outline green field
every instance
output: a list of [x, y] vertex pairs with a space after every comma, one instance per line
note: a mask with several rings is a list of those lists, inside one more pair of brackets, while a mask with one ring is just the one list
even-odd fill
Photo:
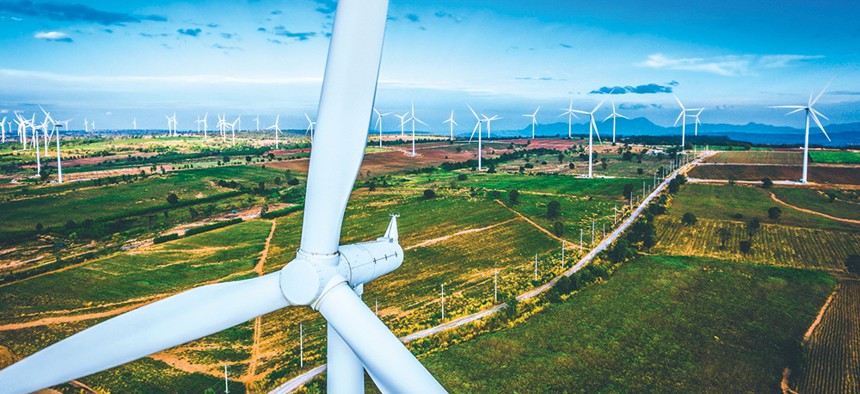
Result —
[[860, 220], [860, 199], [857, 191], [830, 189], [817, 189], [797, 188], [775, 187], [772, 191], [780, 200], [797, 207], [823, 213], [831, 216], [848, 219]]
[[814, 150], [809, 152], [812, 162], [819, 163], [851, 164], [860, 164], [860, 152], [852, 151], [816, 151]]
[[829, 275], [807, 271], [755, 266], [705, 259], [654, 256], [641, 258], [625, 265], [604, 285], [591, 286], [567, 299], [564, 303], [552, 306], [517, 327], [479, 337], [421, 360], [449, 391], [490, 393], [533, 392], [773, 392], [778, 390], [782, 369], [796, 359], [799, 340], [836, 282]]
[[[688, 175], [692, 178], [727, 180], [733, 177], [737, 180], [754, 181], [759, 181], [767, 177], [774, 181], [798, 181], [802, 175], [802, 166], [799, 162], [797, 166], [781, 165], [708, 165], [698, 166], [690, 170]], [[849, 167], [817, 166], [813, 165], [808, 167], [808, 181], [816, 183], [845, 184], [860, 185], [860, 171], [856, 168]]]

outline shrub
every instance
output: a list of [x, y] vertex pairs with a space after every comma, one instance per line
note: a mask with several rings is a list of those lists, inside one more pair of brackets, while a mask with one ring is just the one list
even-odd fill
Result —
[[512, 320], [516, 318], [518, 314], [518, 304], [519, 302], [514, 294], [508, 294], [504, 300], [507, 305], [505, 309], [505, 316], [508, 320]]
[[207, 225], [191, 228], [186, 230], [184, 235], [189, 236], [225, 227], [234, 224], [241, 223], [243, 218], [235, 218], [225, 221], [221, 221]]
[[547, 208], [547, 218], [554, 219], [554, 218], [558, 218], [561, 214], [561, 209], [560, 204], [558, 201], [554, 200], [548, 203]]
[[739, 244], [739, 250], [743, 253], [745, 254], [750, 252], [752, 247], [752, 242], [748, 240], [744, 240], [746, 241], [741, 241]]
[[296, 178], [290, 178], [287, 183], [288, 185], [293, 186], [297, 185], [299, 184], [299, 180]]
[[179, 234], [175, 233], [171, 233], [173, 234], [169, 234], [160, 236], [154, 238], [153, 241], [154, 244], [158, 244], [178, 239], [179, 238]]
[[179, 202], [179, 198], [178, 197], [175, 193], [170, 193], [167, 197], [167, 202], [172, 205], [176, 204]]
[[768, 209], [768, 217], [775, 222], [779, 220], [782, 212], [780, 208], [776, 207], [772, 207]]
[[457, 178], [460, 181], [464, 181], [468, 179], [468, 176], [466, 174], [462, 174], [462, 173], [458, 175]]
[[433, 190], [429, 189], [425, 189], [423, 192], [423, 198], [426, 199], [431, 199], [436, 197], [436, 193]]
[[511, 190], [509, 193], [509, 201], [511, 205], [515, 205], [519, 203], [519, 199], [520, 193], [516, 190]]
[[856, 274], [860, 274], [860, 255], [856, 254], [852, 254], [847, 257], [844, 263], [848, 272], [854, 273]]
[[746, 225], [746, 229], [748, 232], [750, 237], [752, 237], [760, 228], [761, 227], [759, 219], [755, 218], [754, 218], [750, 220], [749, 220]]
[[689, 212], [685, 212], [687, 213], [684, 213], [681, 220], [682, 224], [687, 225], [691, 225], [689, 226], [696, 224], [697, 220], [697, 218], [694, 213]]
[[564, 233], [564, 227], [565, 227], [563, 223], [559, 221], [557, 221], [553, 223], [553, 233], [557, 236], [561, 237]]
[[771, 179], [766, 177], [767, 178], [762, 179], [762, 187], [766, 189], [768, 189], [772, 187], [773, 185], [773, 183]]
[[622, 196], [625, 198], [629, 198], [634, 189], [634, 186], [631, 184], [625, 184], [622, 191]]
[[668, 189], [669, 193], [673, 194], [677, 193], [680, 189], [681, 184], [677, 177], [675, 177], [670, 181], [668, 185]]

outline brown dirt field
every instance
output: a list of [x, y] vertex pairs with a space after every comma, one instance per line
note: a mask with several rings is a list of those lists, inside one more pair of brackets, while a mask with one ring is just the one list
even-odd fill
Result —
[[533, 149], [545, 148], [548, 149], [565, 150], [569, 149], [574, 145], [579, 145], [588, 142], [584, 140], [553, 139], [540, 139], [521, 139], [507, 140], [510, 142], [519, 145], [529, 143], [528, 148]]
[[80, 165], [95, 165], [99, 163], [116, 160], [122, 160], [126, 159], [130, 156], [137, 157], [142, 157], [146, 158], [156, 156], [159, 152], [132, 152], [134, 153], [121, 154], [97, 157], [88, 157], [76, 159], [63, 159], [63, 165], [70, 167]]
[[[708, 166], [698, 166], [689, 171], [688, 176], [693, 178], [712, 179], [727, 179], [732, 176], [739, 180], [759, 181], [767, 176], [773, 180], [781, 180], [797, 181], [801, 176], [803, 169], [799, 166], [765, 166], [725, 165], [710, 165]], [[809, 166], [808, 181], [815, 183], [848, 184], [856, 185], [860, 184], [860, 167], [833, 167]]]

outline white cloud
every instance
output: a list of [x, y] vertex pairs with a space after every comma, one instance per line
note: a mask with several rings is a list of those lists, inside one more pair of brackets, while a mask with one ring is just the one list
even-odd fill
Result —
[[11, 69], [0, 69], [0, 77], [25, 78], [64, 83], [102, 83], [106, 84], [127, 82], [128, 83], [155, 82], [211, 85], [227, 83], [240, 84], [281, 85], [309, 84], [320, 83], [322, 78], [314, 77], [303, 78], [263, 77], [255, 78], [213, 75], [187, 75], [165, 76], [85, 76], [67, 75], [54, 73]]
[[640, 63], [636, 63], [637, 66], [650, 68], [704, 72], [727, 76], [746, 75], [753, 74], [759, 69], [767, 69], [789, 67], [798, 62], [822, 58], [824, 56], [790, 55], [735, 55], [704, 58], [671, 58], [660, 53], [648, 55], [648, 59]]
[[74, 41], [66, 33], [54, 31], [47, 32], [38, 32], [33, 36], [38, 39], [43, 39], [48, 41], [69, 42]]

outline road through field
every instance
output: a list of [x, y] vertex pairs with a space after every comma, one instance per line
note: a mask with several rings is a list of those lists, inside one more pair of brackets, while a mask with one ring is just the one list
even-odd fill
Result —
[[[705, 155], [677, 169], [654, 189], [637, 207], [626, 220], [607, 237], [562, 275], [570, 276], [585, 266], [599, 253], [614, 242], [635, 220], [647, 207], [647, 205], [663, 191], [674, 176], [680, 173], [684, 173], [691, 168], [699, 164], [714, 152], [710, 152]], [[432, 335], [443, 331], [461, 326], [491, 315], [505, 308], [507, 304], [502, 303], [482, 311], [455, 319], [439, 325], [401, 337], [400, 340], [405, 343]], [[294, 392], [302, 387], [311, 380], [326, 370], [327, 365], [323, 364], [297, 376], [271, 391], [270, 394], [285, 394]], [[557, 282], [560, 276], [554, 278], [545, 284], [523, 293], [516, 297], [520, 301], [534, 297], [547, 291]], [[516, 211], [515, 213], [536, 227], [547, 233], [553, 238], [560, 239]], [[505, 205], [497, 200], [500, 204]]]
[[796, 210], [807, 213], [827, 218], [833, 220], [840, 221], [848, 223], [856, 224], [860, 224], [860, 220], [841, 218], [825, 214], [820, 212], [807, 209], [795, 206], [785, 202], [781, 200], [773, 193], [770, 194], [772, 200], [776, 202]]

